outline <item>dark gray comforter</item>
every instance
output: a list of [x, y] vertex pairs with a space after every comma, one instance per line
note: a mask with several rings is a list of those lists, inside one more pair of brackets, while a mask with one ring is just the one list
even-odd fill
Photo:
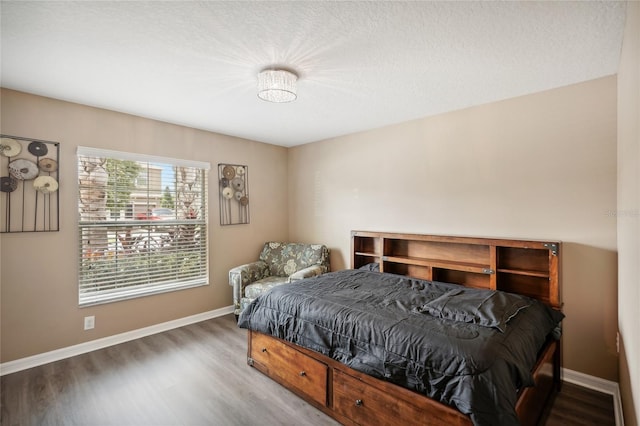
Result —
[[416, 391], [449, 405], [470, 416], [475, 425], [518, 425], [515, 407], [517, 388], [533, 385], [530, 372], [547, 337], [562, 318], [561, 314], [534, 300], [521, 296], [495, 291], [469, 289], [454, 285], [413, 279], [397, 275], [359, 270], [347, 270], [331, 273], [274, 288], [254, 301], [239, 317], [239, 326], [277, 337], [326, 355], [354, 369]]

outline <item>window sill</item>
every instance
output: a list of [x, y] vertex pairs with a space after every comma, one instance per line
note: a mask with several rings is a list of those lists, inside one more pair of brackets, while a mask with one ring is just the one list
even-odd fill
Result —
[[80, 294], [79, 301], [79, 308], [115, 302], [170, 292], [209, 285], [208, 280], [198, 280], [196, 281], [191, 281], [178, 284], [172, 283], [162, 286], [155, 285], [151, 286], [137, 286], [134, 288], [113, 290], [109, 292], [102, 292], [98, 294]]

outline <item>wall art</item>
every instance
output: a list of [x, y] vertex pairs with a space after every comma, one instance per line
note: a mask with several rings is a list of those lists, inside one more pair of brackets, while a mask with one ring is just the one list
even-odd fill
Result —
[[0, 233], [21, 232], [36, 232], [59, 231], [59, 143], [0, 134]]
[[250, 201], [249, 197], [248, 178], [248, 166], [244, 165], [226, 164], [218, 164], [218, 170], [220, 201], [220, 224], [224, 225], [245, 224], [249, 224], [249, 205]]

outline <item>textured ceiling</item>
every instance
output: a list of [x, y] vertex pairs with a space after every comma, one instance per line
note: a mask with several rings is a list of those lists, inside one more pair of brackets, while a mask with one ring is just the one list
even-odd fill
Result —
[[[3, 87], [284, 146], [292, 146], [615, 74], [618, 68], [626, 6], [623, 2], [606, 1], [576, 2], [219, 2], [208, 1], [168, 2], [1, 2], [1, 82]], [[270, 104], [256, 96], [257, 72], [271, 65], [285, 65], [299, 73], [297, 101], [286, 104]]]

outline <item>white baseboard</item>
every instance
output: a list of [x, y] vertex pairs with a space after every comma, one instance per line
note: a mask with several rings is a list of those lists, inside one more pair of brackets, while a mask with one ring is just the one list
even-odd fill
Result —
[[582, 373], [564, 368], [562, 370], [562, 379], [567, 382], [607, 394], [612, 395], [614, 404], [614, 408], [615, 422], [616, 426], [624, 426], [624, 421], [619, 384], [615, 382]]
[[0, 364], [0, 376], [16, 372], [41, 365], [111, 346], [176, 328], [233, 313], [234, 309], [233, 306], [226, 307], [166, 322], [95, 340], [15, 360]]

